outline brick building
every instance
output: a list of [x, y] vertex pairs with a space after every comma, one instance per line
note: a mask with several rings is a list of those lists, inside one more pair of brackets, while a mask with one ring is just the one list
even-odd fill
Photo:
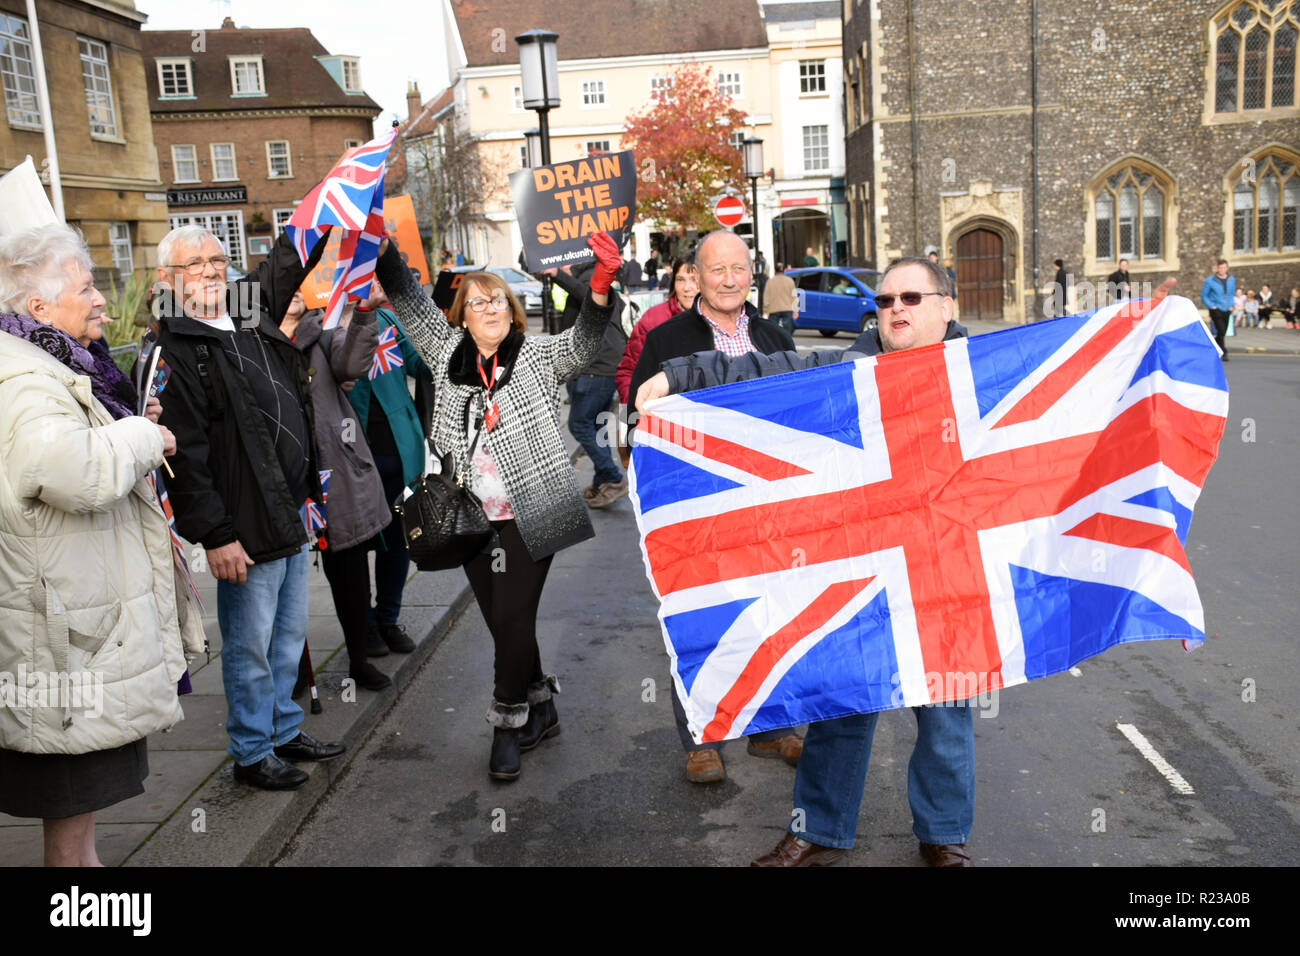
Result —
[[[6, 109], [6, 123], [0, 125], [0, 173], [7, 172], [31, 155], [39, 170], [47, 160], [43, 127], [52, 121], [61, 179], [65, 218], [84, 232], [97, 273], [114, 271], [121, 276], [150, 266], [149, 251], [167, 230], [167, 212], [152, 135], [144, 63], [141, 52], [143, 16], [130, 0], [43, 0], [38, 6], [38, 30], [31, 29], [24, 0], [0, 0], [0, 72]], [[37, 89], [37, 32], [43, 54], [51, 117], [44, 115]]]
[[301, 198], [323, 178], [345, 149], [373, 139], [373, 120], [381, 108], [362, 90], [358, 58], [329, 54], [308, 29], [239, 29], [228, 17], [217, 31], [143, 31], [154, 137], [167, 194], [170, 225], [200, 223], [225, 241], [234, 264], [245, 272], [262, 259]]
[[1051, 283], [1058, 256], [1078, 279], [1100, 285], [1124, 258], [1138, 284], [1178, 277], [1177, 291], [1194, 299], [1217, 258], [1227, 258], [1243, 288], [1269, 282], [1275, 289], [1300, 284], [1300, 170], [1300, 93], [1295, 66], [1300, 0], [1144, 0], [1104, 8], [1055, 0], [952, 5], [934, 0], [844, 0], [843, 36], [848, 188], [852, 262], [879, 267], [901, 254], [920, 254], [931, 244], [956, 265], [962, 314], [1021, 321], [1044, 314], [1035, 288]]

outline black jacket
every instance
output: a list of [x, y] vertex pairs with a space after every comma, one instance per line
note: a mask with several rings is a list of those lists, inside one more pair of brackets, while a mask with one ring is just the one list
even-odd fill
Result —
[[[269, 561], [297, 553], [308, 539], [299, 511], [304, 502], [294, 500], [277, 458], [274, 444], [246, 378], [228, 361], [219, 332], [182, 313], [167, 293], [154, 305], [161, 320], [158, 343], [171, 374], [159, 399], [164, 407], [160, 423], [175, 434], [178, 452], [169, 460], [176, 476], [166, 482], [179, 535], [210, 550], [238, 541], [254, 562]], [[309, 435], [315, 433], [307, 360], [278, 329], [293, 294], [325, 250], [323, 238], [304, 266], [284, 233], [268, 257], [255, 272], [229, 286], [229, 307], [238, 335], [259, 335], [267, 350], [277, 355], [297, 388]], [[318, 467], [312, 449], [309, 475], [312, 496], [320, 502]]]
[[[716, 351], [702, 352], [668, 361], [662, 368], [669, 381], [669, 390], [671, 394], [840, 363], [881, 354], [883, 349], [877, 328], [861, 334], [848, 350], [816, 350], [804, 356], [793, 350], [764, 355], [752, 352], [744, 356], [732, 357]], [[943, 341], [967, 337], [967, 330], [955, 321], [949, 320]]]
[[[712, 328], [699, 312], [699, 296], [691, 308], [678, 313], [648, 333], [629, 386], [629, 397], [633, 402], [641, 384], [656, 374], [663, 362], [705, 351], [711, 351], [715, 348]], [[778, 325], [758, 316], [756, 310], [746, 301], [745, 309], [749, 319], [749, 337], [754, 348], [758, 353], [771, 354], [795, 349], [795, 345], [790, 335]]]

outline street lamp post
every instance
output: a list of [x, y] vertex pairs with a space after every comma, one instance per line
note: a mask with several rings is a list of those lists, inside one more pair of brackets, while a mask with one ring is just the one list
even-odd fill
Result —
[[534, 168], [543, 165], [541, 142], [541, 134], [539, 129], [533, 128], [524, 132], [526, 160], [525, 167]]
[[[523, 107], [537, 112], [539, 125], [536, 141], [540, 155], [540, 165], [551, 165], [548, 117], [549, 110], [559, 107], [558, 78], [558, 64], [556, 48], [557, 34], [541, 29], [533, 29], [517, 35], [515, 40], [519, 48]], [[550, 335], [554, 330], [554, 313], [552, 301], [551, 277], [543, 274], [543, 331]], [[529, 148], [530, 166], [535, 165], [533, 145], [526, 135], [526, 144]]]
[[[746, 137], [742, 142], [744, 161], [744, 175], [751, 181], [753, 202], [752, 209], [752, 227], [755, 257], [759, 256], [759, 227], [758, 180], [763, 174], [763, 140], [755, 137]], [[758, 312], [762, 315], [763, 303], [763, 284], [758, 282]]]

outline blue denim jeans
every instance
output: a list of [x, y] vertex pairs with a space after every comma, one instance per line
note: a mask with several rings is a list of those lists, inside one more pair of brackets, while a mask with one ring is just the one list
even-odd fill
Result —
[[[813, 723], [808, 728], [794, 786], [794, 813], [789, 831], [817, 845], [847, 849], [853, 846], [878, 713], [871, 713]], [[921, 842], [937, 844], [967, 843], [974, 817], [974, 741], [972, 708], [963, 702], [955, 706], [932, 706], [912, 708], [918, 724], [918, 735], [909, 764], [908, 797], [912, 812], [914, 833]]]
[[[623, 475], [613, 456], [612, 441], [603, 445], [598, 440], [597, 416], [602, 412], [609, 410], [615, 389], [615, 379], [611, 376], [599, 376], [583, 374], [576, 377], [569, 384], [571, 404], [568, 422], [570, 432], [584, 449], [591, 460], [595, 471], [594, 484], [598, 486], [603, 483], [616, 483], [622, 480]], [[617, 433], [613, 432], [611, 438], [616, 440]], [[599, 433], [606, 433], [604, 428]]]
[[230, 739], [229, 752], [240, 765], [251, 765], [271, 754], [274, 748], [296, 738], [304, 716], [301, 707], [290, 698], [307, 635], [309, 550], [306, 544], [298, 554], [248, 567], [245, 584], [217, 583], [218, 620], [222, 636], [221, 654], [224, 686], [228, 706], [227, 729]]

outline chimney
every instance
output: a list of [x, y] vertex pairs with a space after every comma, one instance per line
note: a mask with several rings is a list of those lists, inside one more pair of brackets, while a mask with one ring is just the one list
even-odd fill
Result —
[[221, 29], [235, 29], [236, 27], [232, 17], [228, 16], [223, 19]]
[[413, 121], [420, 112], [422, 103], [418, 85], [418, 81], [410, 80], [408, 83], [407, 99], [408, 109], [408, 121]]

